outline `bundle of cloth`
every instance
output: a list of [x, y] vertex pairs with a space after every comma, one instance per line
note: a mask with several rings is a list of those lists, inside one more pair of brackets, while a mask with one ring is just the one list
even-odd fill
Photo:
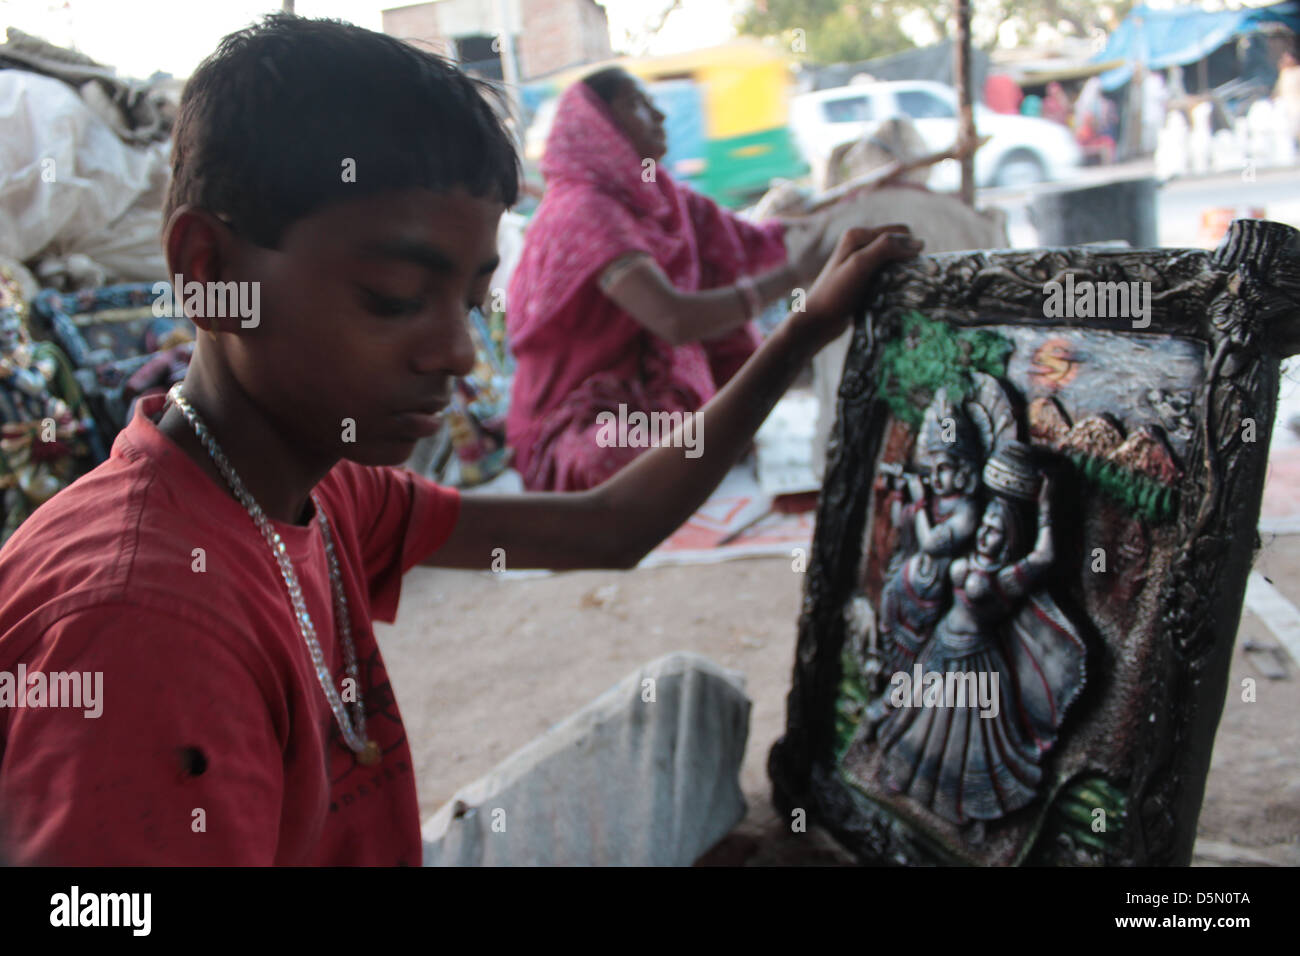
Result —
[[118, 77], [113, 69], [9, 27], [8, 42], [0, 46], [0, 165], [7, 173], [0, 181], [0, 253], [30, 265], [44, 286], [68, 291], [124, 281], [149, 281], [163, 278], [167, 272], [159, 242], [161, 210], [169, 176], [170, 136], [181, 84], [165, 75], [143, 82]]

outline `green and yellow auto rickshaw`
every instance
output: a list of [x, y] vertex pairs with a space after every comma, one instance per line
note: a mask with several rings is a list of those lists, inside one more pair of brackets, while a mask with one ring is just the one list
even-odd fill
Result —
[[539, 160], [557, 96], [572, 82], [602, 66], [619, 65], [643, 82], [648, 93], [664, 115], [669, 150], [663, 161], [673, 176], [728, 207], [742, 206], [761, 195], [775, 178], [797, 178], [808, 171], [788, 132], [787, 119], [791, 62], [780, 52], [753, 41], [741, 40], [721, 46], [670, 56], [622, 59], [568, 71], [523, 88], [524, 105], [537, 113], [524, 145], [527, 159]]

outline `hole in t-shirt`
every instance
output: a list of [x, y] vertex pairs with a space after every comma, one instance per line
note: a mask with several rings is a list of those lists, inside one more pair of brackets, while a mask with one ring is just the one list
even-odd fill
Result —
[[206, 771], [208, 763], [207, 757], [201, 748], [194, 746], [190, 746], [181, 749], [181, 762], [185, 773], [191, 776], [200, 776]]

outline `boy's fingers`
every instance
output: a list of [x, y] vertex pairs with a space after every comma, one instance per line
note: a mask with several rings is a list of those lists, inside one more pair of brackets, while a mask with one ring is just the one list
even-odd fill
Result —
[[905, 224], [898, 223], [874, 227], [851, 227], [843, 232], [832, 259], [837, 262], [843, 261], [853, 254], [869, 246], [884, 235], [910, 235], [910, 228]]
[[883, 232], [871, 242], [851, 254], [854, 268], [862, 274], [868, 274], [886, 262], [913, 257], [923, 249], [925, 243], [908, 232]]
[[900, 223], [896, 224], [890, 224], [874, 227], [867, 227], [862, 229], [864, 242], [861, 244], [868, 245], [883, 235], [892, 234], [901, 234], [910, 235], [910, 228], [905, 224]]
[[829, 262], [836, 264], [841, 262], [856, 249], [862, 246], [865, 238], [863, 234], [865, 230], [856, 227], [847, 229], [841, 234]]

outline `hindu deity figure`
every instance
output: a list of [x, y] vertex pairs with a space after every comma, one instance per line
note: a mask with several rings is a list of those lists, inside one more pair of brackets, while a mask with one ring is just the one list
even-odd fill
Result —
[[91, 466], [95, 439], [93, 420], [85, 407], [69, 361], [53, 343], [31, 341], [25, 322], [25, 304], [5, 275], [0, 274], [0, 505], [0, 543], [7, 538], [25, 516]]
[[0, 413], [8, 421], [45, 417], [51, 397], [47, 385], [57, 370], [51, 359], [38, 360], [25, 325], [21, 303], [9, 293], [0, 293]]
[[[944, 675], [946, 687], [958, 685], [945, 675], [973, 675], [981, 687], [992, 688], [990, 699], [942, 700], [935, 706], [894, 709], [880, 729], [883, 780], [954, 823], [997, 819], [1030, 803], [1037, 796], [1043, 757], [1055, 743], [1063, 718], [1084, 686], [1086, 651], [1079, 632], [1040, 585], [1054, 561], [1049, 483], [1038, 474], [1025, 444], [1005, 440], [985, 465], [982, 478], [990, 493], [971, 552], [954, 560], [948, 570], [954, 598], [918, 659], [923, 672]], [[1037, 498], [1037, 536], [1027, 554], [1028, 528]]]
[[885, 674], [910, 668], [919, 649], [944, 611], [948, 589], [947, 572], [952, 556], [964, 549], [974, 537], [979, 515], [977, 495], [983, 451], [978, 433], [961, 406], [951, 400], [946, 389], [940, 389], [926, 412], [918, 438], [919, 457], [930, 489], [916, 472], [903, 475], [912, 500], [908, 503], [895, 501], [892, 518], [900, 533], [899, 547], [887, 573], [881, 596], [880, 635]]

